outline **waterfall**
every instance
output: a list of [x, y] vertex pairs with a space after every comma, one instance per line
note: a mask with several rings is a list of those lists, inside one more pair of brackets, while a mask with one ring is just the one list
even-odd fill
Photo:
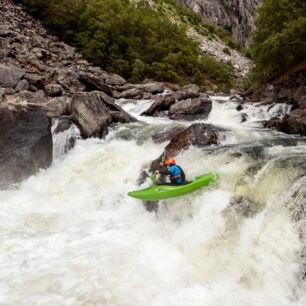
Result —
[[[0, 305], [150, 305], [155, 306], [218, 305], [306, 305], [305, 275], [305, 203], [306, 141], [303, 137], [292, 136], [261, 128], [261, 122], [279, 113], [284, 114], [290, 109], [285, 105], [276, 105], [272, 108], [259, 104], [246, 104], [241, 112], [236, 110], [238, 103], [215, 97], [209, 118], [200, 122], [226, 127], [225, 139], [219, 146], [200, 148], [193, 147], [180, 153], [176, 158], [190, 180], [201, 174], [212, 171], [219, 173], [220, 179], [217, 184], [184, 196], [160, 202], [156, 213], [147, 211], [142, 202], [127, 196], [127, 192], [150, 185], [149, 179], [138, 187], [138, 177], [163, 151], [167, 143], [157, 144], [152, 141], [152, 135], [179, 126], [188, 126], [191, 122], [177, 122], [162, 118], [141, 117], [140, 113], [153, 101], [119, 100], [120, 105], [141, 121], [136, 123], [113, 126], [105, 139], [77, 139], [74, 148], [64, 155], [67, 140], [77, 133], [74, 126], [59, 134], [54, 134], [56, 162], [51, 167], [24, 181], [17, 190], [0, 191], [0, 230], [2, 234], [0, 238]], [[242, 122], [240, 112], [247, 114], [247, 120]]]

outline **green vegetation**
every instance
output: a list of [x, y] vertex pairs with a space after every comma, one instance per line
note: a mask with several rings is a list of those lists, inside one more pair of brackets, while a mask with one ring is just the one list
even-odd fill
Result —
[[231, 52], [229, 48], [225, 47], [223, 50], [224, 53], [230, 55], [231, 55]]
[[[77, 47], [87, 59], [100, 66], [107, 71], [120, 74], [131, 82], [137, 82], [147, 78], [183, 84], [193, 82], [205, 87], [216, 87], [221, 90], [228, 91], [234, 84], [231, 65], [221, 63], [209, 56], [201, 54], [198, 42], [189, 38], [186, 33], [186, 24], [174, 22], [163, 15], [160, 10], [150, 8], [145, 0], [131, 3], [127, 0], [19, 0], [33, 15], [41, 20], [49, 29], [69, 43]], [[190, 19], [197, 15], [190, 14]]]
[[250, 48], [252, 57], [256, 65], [248, 77], [248, 84], [250, 79], [254, 82], [263, 82], [284, 72], [290, 68], [306, 60], [306, 2], [303, 0], [265, 0], [262, 5], [258, 8], [258, 18], [256, 22], [257, 29], [254, 33], [252, 39], [251, 48]]

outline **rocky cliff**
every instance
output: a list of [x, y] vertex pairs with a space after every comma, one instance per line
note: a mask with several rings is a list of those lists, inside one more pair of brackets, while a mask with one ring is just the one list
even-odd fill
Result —
[[217, 0], [213, 1], [209, 0], [176, 0], [178, 3], [190, 8], [201, 16], [206, 20], [232, 33], [233, 37], [241, 41], [244, 45], [248, 45], [248, 41], [250, 32], [254, 29], [254, 23], [257, 5], [263, 0]]
[[115, 104], [115, 97], [128, 95], [132, 97], [163, 91], [163, 86], [155, 85], [136, 88], [117, 75], [110, 75], [98, 67], [94, 67], [72, 48], [46, 32], [39, 22], [30, 17], [21, 7], [8, 0], [1, 0], [0, 5], [0, 143], [0, 188], [7, 188], [11, 183], [18, 182], [41, 169], [49, 166], [52, 161], [52, 146], [51, 121], [54, 117], [60, 120], [62, 116], [69, 117], [75, 124], [79, 126], [83, 137], [102, 137], [107, 133], [109, 125], [114, 122], [122, 122], [126, 123], [136, 121]]

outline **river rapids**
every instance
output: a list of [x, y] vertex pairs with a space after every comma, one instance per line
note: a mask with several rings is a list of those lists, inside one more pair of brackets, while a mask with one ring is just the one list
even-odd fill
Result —
[[260, 122], [274, 116], [286, 114], [291, 108], [285, 104], [274, 105], [246, 104], [242, 112], [247, 120], [242, 123], [241, 113], [236, 110], [237, 104], [226, 97], [213, 97], [213, 110], [205, 122], [226, 128], [227, 132], [222, 136], [220, 145], [204, 148], [192, 147], [176, 156], [177, 163], [183, 167], [189, 180], [201, 174], [212, 171], [221, 175], [218, 183], [185, 196], [161, 202], [155, 212], [149, 212], [141, 201], [128, 197], [126, 192], [148, 186], [149, 180], [138, 187], [138, 176], [162, 153], [167, 143], [154, 144], [150, 136], [180, 126], [188, 126], [191, 122], [177, 122], [162, 118], [143, 117], [139, 115], [152, 101], [119, 100], [120, 105], [141, 122], [114, 126], [104, 140], [94, 139], [78, 140], [74, 148], [65, 155], [63, 149], [70, 133], [76, 133], [75, 127], [65, 134], [54, 135], [54, 162], [49, 169], [41, 171], [13, 189], [0, 192], [0, 305], [51, 305], [156, 306], [261, 306], [306, 305], [306, 139], [261, 128]]

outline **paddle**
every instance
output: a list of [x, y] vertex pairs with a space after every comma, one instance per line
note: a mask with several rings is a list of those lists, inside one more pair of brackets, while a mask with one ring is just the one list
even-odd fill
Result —
[[[157, 184], [157, 173], [152, 173], [152, 175], [150, 177], [151, 180], [154, 186], [155, 185]], [[163, 165], [166, 159], [166, 152], [164, 152], [162, 158], [162, 163]]]
[[153, 185], [156, 185], [157, 183], [157, 175], [158, 174], [154, 173], [150, 176], [151, 182], [152, 180]]

